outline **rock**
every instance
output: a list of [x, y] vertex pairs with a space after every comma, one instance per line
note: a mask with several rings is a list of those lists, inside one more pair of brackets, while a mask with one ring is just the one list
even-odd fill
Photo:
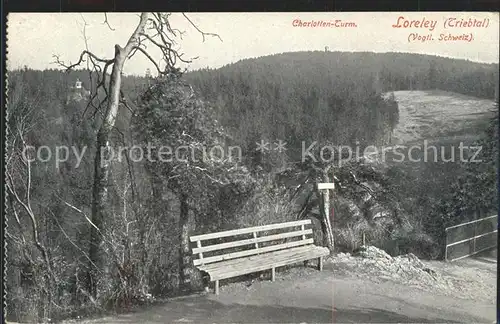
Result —
[[362, 246], [354, 251], [353, 254], [357, 256], [360, 256], [364, 258], [375, 259], [381, 259], [392, 260], [392, 257], [383, 250], [377, 248], [373, 246]]
[[395, 257], [393, 258], [384, 251], [372, 246], [363, 246], [352, 253], [359, 258], [341, 258], [339, 261], [346, 263], [352, 263], [356, 270], [373, 278], [381, 278], [386, 279], [391, 278], [394, 280], [404, 280], [405, 282], [412, 283], [418, 286], [424, 286], [440, 284], [443, 279], [437, 272], [429, 268], [412, 253]]
[[435, 274], [437, 273], [433, 270], [429, 268], [423, 268], [422, 270], [428, 273], [433, 276], [437, 275]]
[[412, 253], [410, 253], [408, 254], [396, 257], [395, 259], [399, 262], [400, 261], [406, 262], [417, 268], [422, 269], [426, 266], [419, 260], [417, 256], [416, 256]]
[[350, 258], [351, 256], [351, 254], [349, 253], [340, 253], [335, 256], [338, 258]]

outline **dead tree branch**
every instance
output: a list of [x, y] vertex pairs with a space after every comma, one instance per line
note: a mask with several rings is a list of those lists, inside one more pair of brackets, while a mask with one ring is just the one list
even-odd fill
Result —
[[108, 21], [107, 13], [104, 13], [105, 19], [103, 23], [104, 24], [106, 24], [111, 31], [115, 31], [115, 29], [111, 27]]
[[222, 43], [223, 41], [219, 35], [214, 33], [210, 33], [204, 32], [198, 28], [198, 26], [192, 22], [190, 18], [189, 19], [185, 13], [182, 13], [182, 14], [195, 29], [201, 34], [203, 38], [203, 43], [205, 40], [205, 36], [211, 36], [219, 38], [219, 39]]
[[[16, 154], [16, 156], [8, 159], [11, 163], [6, 166], [6, 184], [8, 196], [10, 197], [14, 216], [21, 231], [22, 231], [21, 221], [15, 207], [14, 202], [19, 205], [29, 218], [31, 225], [31, 237], [34, 245], [40, 253], [47, 269], [47, 273], [50, 280], [55, 280], [55, 279], [47, 249], [40, 239], [38, 223], [37, 217], [34, 212], [31, 205], [32, 176], [31, 167], [31, 162], [26, 160], [21, 154]], [[24, 132], [26, 128], [18, 124], [18, 134], [13, 135], [18, 136], [17, 140], [20, 140], [22, 151], [26, 151], [27, 144], [24, 138], [25, 134]], [[26, 178], [24, 181], [23, 189], [24, 193], [20, 194], [18, 191], [20, 187], [13, 174], [18, 173], [23, 171], [26, 172]], [[15, 165], [12, 162], [16, 159], [22, 163]], [[12, 150], [10, 154], [15, 154], [16, 150]], [[25, 170], [16, 170], [16, 168], [22, 168]], [[24, 242], [24, 235], [21, 233]]]

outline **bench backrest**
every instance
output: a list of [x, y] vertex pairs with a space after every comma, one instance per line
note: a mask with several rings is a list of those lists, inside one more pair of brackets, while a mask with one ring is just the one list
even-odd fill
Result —
[[[282, 223], [218, 232], [200, 235], [191, 236], [190, 241], [196, 243], [196, 247], [192, 248], [195, 266], [207, 264], [264, 253], [311, 244], [315, 243], [312, 237], [313, 232], [311, 228], [307, 229], [305, 227], [311, 224], [311, 219]], [[233, 250], [238, 247], [238, 251], [233, 252], [227, 250]]]

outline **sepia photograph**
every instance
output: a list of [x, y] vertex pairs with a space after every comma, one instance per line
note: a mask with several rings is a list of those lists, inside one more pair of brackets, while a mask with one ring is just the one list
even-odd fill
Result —
[[59, 13], [10, 13], [7, 17], [5, 139], [5, 319], [7, 323], [262, 323], [497, 323], [497, 277], [499, 122], [499, 12], [218, 12]]

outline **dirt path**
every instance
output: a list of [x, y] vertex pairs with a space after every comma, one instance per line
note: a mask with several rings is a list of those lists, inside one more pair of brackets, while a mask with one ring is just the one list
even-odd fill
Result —
[[[322, 273], [314, 269], [299, 267], [278, 272], [276, 282], [260, 281], [223, 285], [219, 296], [209, 294], [173, 299], [161, 305], [152, 306], [144, 310], [133, 313], [103, 318], [82, 323], [248, 323], [446, 323], [450, 322], [475, 323], [494, 323], [496, 314], [496, 304], [490, 296], [475, 301], [474, 295], [469, 299], [455, 297], [424, 290], [389, 280], [383, 281], [350, 276], [336, 270], [334, 264], [327, 263]], [[493, 287], [497, 284], [493, 275], [486, 278]]]

